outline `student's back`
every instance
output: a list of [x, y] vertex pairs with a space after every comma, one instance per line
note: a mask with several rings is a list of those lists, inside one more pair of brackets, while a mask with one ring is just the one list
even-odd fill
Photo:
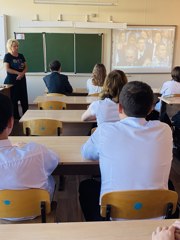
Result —
[[88, 109], [83, 113], [82, 118], [83, 121], [90, 120], [97, 120], [97, 125], [98, 125], [104, 122], [113, 122], [118, 121], [120, 120], [119, 115], [118, 106], [119, 98], [119, 94], [123, 86], [127, 83], [127, 79], [124, 73], [125, 72], [114, 70], [108, 74], [103, 85], [102, 92], [99, 94], [100, 100], [95, 101], [91, 103]]
[[45, 83], [48, 90], [48, 93], [58, 93], [66, 95], [67, 94], [72, 93], [73, 90], [68, 80], [68, 77], [65, 75], [61, 74], [58, 72], [52, 72], [52, 73], [44, 77], [43, 79]]
[[[59, 158], [53, 151], [49, 150], [44, 146], [33, 142], [26, 144], [19, 144], [15, 145], [11, 143], [8, 137], [12, 130], [14, 121], [13, 120], [13, 114], [12, 105], [10, 100], [7, 96], [0, 94], [0, 177], [1, 175], [0, 188], [1, 190], [8, 189], [18, 189], [39, 188], [47, 190], [50, 194], [51, 198], [52, 199], [55, 188], [55, 181], [51, 175], [54, 170], [58, 164]], [[14, 220], [13, 218], [9, 220]]]
[[72, 93], [73, 89], [68, 80], [68, 78], [67, 76], [60, 73], [61, 69], [61, 64], [58, 60], [54, 60], [56, 61], [51, 62], [49, 66], [50, 66], [51, 74], [45, 76], [43, 79], [48, 90], [48, 93], [57, 93], [64, 94], [64, 95]]
[[95, 65], [92, 72], [92, 76], [91, 78], [87, 80], [87, 90], [89, 95], [97, 93], [100, 93], [102, 89], [103, 84], [106, 76], [106, 69], [104, 65], [100, 63], [99, 63]]
[[[101, 194], [112, 191], [140, 189], [168, 189], [168, 181], [172, 158], [172, 136], [171, 129], [165, 124], [158, 121], [146, 121], [146, 119], [129, 117], [115, 123], [104, 123], [97, 128], [91, 138], [99, 153], [99, 158], [101, 173]], [[88, 159], [93, 159], [90, 152], [90, 156], [86, 155], [87, 147], [83, 147], [83, 156]], [[163, 146], [169, 146], [165, 150]]]
[[168, 125], [159, 121], [146, 121], [145, 118], [152, 108], [153, 102], [153, 93], [151, 88], [146, 83], [134, 81], [126, 84], [121, 91], [119, 101], [119, 114], [121, 120], [113, 123], [105, 123], [101, 124], [82, 147], [82, 155], [84, 159], [99, 160], [101, 175], [101, 184], [88, 184], [89, 189], [87, 188], [85, 180], [80, 186], [80, 200], [82, 208], [85, 214], [86, 219], [90, 221], [95, 220], [102, 220], [99, 213], [98, 202], [98, 198], [103, 194], [108, 192], [126, 190], [153, 189], [168, 189], [168, 181], [172, 158], [172, 132]]

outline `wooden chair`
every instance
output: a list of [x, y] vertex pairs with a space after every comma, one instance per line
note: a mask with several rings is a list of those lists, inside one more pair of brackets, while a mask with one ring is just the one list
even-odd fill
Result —
[[88, 94], [88, 96], [99, 96], [99, 93], [94, 93], [92, 94]]
[[61, 110], [66, 109], [66, 103], [58, 101], [42, 101], [44, 102], [39, 102], [38, 105], [38, 109], [45, 110]]
[[46, 96], [66, 96], [64, 94], [56, 93], [47, 93]]
[[91, 129], [91, 135], [94, 133], [97, 128], [98, 127], [95, 127]]
[[[30, 223], [39, 222], [46, 223], [47, 220], [48, 222], [48, 215], [49, 217], [49, 221], [51, 222], [55, 222], [55, 216], [50, 215], [51, 211], [50, 195], [49, 195], [48, 191], [41, 189], [27, 189], [23, 190], [0, 190], [0, 218], [26, 218], [36, 216], [41, 216], [31, 220], [16, 221], [16, 223], [20, 223], [21, 222], [26, 223]], [[7, 222], [11, 223], [11, 220]]]
[[107, 193], [102, 196], [101, 201], [101, 214], [107, 221], [111, 218], [134, 219], [142, 219], [155, 218], [163, 216], [166, 218], [168, 218], [176, 211], [178, 196], [176, 192], [168, 190], [136, 190], [132, 191], [120, 191]]
[[62, 131], [62, 122], [58, 121], [59, 120], [47, 119], [35, 119], [31, 120], [25, 121], [23, 123], [23, 130], [25, 135], [26, 133], [26, 136], [34, 135], [39, 136], [60, 136], [60, 135]]

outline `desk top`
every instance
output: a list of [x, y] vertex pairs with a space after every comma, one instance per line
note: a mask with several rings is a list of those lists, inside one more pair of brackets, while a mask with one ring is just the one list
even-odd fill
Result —
[[30, 224], [0, 224], [0, 238], [3, 240], [33, 240], [52, 240], [88, 240], [127, 240], [131, 239], [136, 240], [151, 240], [151, 236], [153, 231], [155, 230], [157, 226], [168, 226], [172, 224], [175, 220], [140, 220], [136, 221], [125, 221], [103, 222], [89, 222], [67, 223], [62, 223]]
[[92, 164], [97, 163], [96, 161], [92, 161], [84, 160], [81, 156], [81, 146], [87, 141], [88, 137], [89, 136], [54, 136], [50, 137], [30, 136], [25, 137], [21, 136], [11, 136], [13, 137], [9, 137], [9, 138], [13, 144], [19, 143], [17, 145], [21, 145], [25, 143], [31, 142], [31, 141], [45, 145], [48, 148], [52, 150], [57, 153], [60, 158], [60, 162], [63, 164], [85, 164], [89, 163], [88, 164], [92, 162]]
[[[85, 122], [81, 120], [81, 117], [84, 112], [84, 110], [27, 110], [23, 116], [21, 117], [20, 122], [21, 122], [33, 119], [38, 119], [42, 118], [45, 119], [52, 119], [57, 120], [68, 123], [80, 123], [85, 124], [90, 122], [92, 121], [85, 121]], [[92, 122], [94, 122], [93, 120]]]
[[0, 84], [0, 91], [4, 89], [5, 89], [9, 88], [13, 86], [12, 84]]
[[75, 92], [79, 93], [83, 93], [88, 94], [88, 92], [86, 88], [75, 88], [74, 92], [77, 93]]
[[34, 100], [34, 104], [35, 103], [46, 101], [59, 101], [63, 102], [67, 104], [87, 104], [87, 105], [91, 103], [96, 100], [98, 100], [98, 97], [96, 96], [49, 96], [43, 95], [45, 96], [39, 96]]
[[180, 104], [180, 97], [175, 97], [171, 96], [173, 97], [159, 97], [160, 100], [163, 101], [168, 104]]

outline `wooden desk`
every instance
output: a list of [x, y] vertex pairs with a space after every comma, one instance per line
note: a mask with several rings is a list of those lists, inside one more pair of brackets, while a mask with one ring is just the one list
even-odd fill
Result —
[[48, 119], [53, 119], [58, 120], [63, 122], [74, 123], [79, 123], [84, 124], [88, 123], [83, 121], [82, 122], [81, 117], [84, 112], [84, 110], [27, 110], [23, 116], [21, 117], [20, 122], [26, 121], [32, 119], [41, 119], [39, 118]]
[[67, 223], [61, 223], [31, 224], [0, 224], [0, 238], [3, 240], [40, 240], [73, 240], [127, 240], [131, 239], [136, 240], [151, 240], [151, 236], [153, 231], [155, 230], [157, 226], [170, 226], [175, 220], [140, 220], [136, 221], [125, 221], [103, 222], [89, 222]]
[[67, 109], [87, 109], [87, 105], [88, 105], [94, 101], [98, 99], [98, 97], [94, 96], [49, 96], [43, 95], [45, 96], [39, 96], [34, 100], [34, 104], [35, 103], [46, 101], [60, 101], [66, 103], [67, 107]]
[[159, 97], [160, 100], [168, 104], [180, 104], [180, 97]]
[[81, 135], [87, 136], [89, 132], [93, 125], [93, 122], [95, 121], [85, 121], [85, 122], [81, 120], [81, 115], [83, 114], [84, 110], [27, 110], [25, 114], [21, 117], [20, 122], [26, 121], [32, 119], [41, 119], [39, 118], [48, 119], [53, 119], [61, 121], [63, 124], [63, 132], [62, 134], [66, 136], [83, 136]]
[[16, 136], [18, 137], [11, 136], [13, 137], [9, 137], [9, 138], [13, 144], [19, 143], [19, 145], [33, 141], [34, 142], [39, 143], [44, 145], [48, 148], [53, 150], [53, 151], [57, 153], [60, 158], [60, 162], [58, 167], [57, 168], [54, 172], [54, 174], [81, 175], [80, 174], [84, 175], [93, 174], [98, 175], [99, 173], [99, 165], [97, 161], [92, 161], [84, 160], [81, 156], [81, 148], [83, 144], [87, 141], [88, 137], [86, 136], [72, 136], [74, 137], [69, 136], [65, 136], [55, 137], [57, 136], [49, 137], [39, 137], [35, 136], [31, 137], [27, 136], [28, 137]]
[[75, 89], [74, 90], [71, 94], [68, 95], [73, 96], [87, 96], [88, 94], [87, 89], [85, 88], [77, 88]]
[[76, 88], [74, 92], [81, 93], [88, 94], [88, 92], [86, 88]]
[[14, 85], [10, 84], [3, 84], [1, 85], [0, 86], [0, 92], [5, 95], [9, 97], [10, 97], [10, 88]]
[[174, 115], [179, 111], [180, 111], [180, 97], [159, 97], [159, 98], [162, 102], [161, 110], [160, 114], [163, 114], [164, 112], [168, 112], [167, 113], [170, 118]]

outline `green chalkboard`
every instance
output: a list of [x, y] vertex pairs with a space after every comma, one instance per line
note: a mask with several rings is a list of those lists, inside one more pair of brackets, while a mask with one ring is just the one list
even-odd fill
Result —
[[19, 43], [19, 52], [25, 56], [27, 62], [28, 68], [28, 72], [44, 72], [49, 71], [49, 63], [54, 60], [59, 60], [62, 65], [62, 72], [85, 73], [91, 73], [93, 68], [95, 64], [101, 62], [102, 48], [102, 34], [88, 34], [66, 33], [24, 33], [24, 39], [18, 39]]
[[44, 64], [43, 45], [43, 40], [42, 33], [25, 33], [24, 35], [24, 39], [18, 39], [19, 43], [19, 52], [23, 54], [26, 60], [28, 67], [28, 72], [44, 72]]
[[75, 38], [76, 46], [75, 51], [76, 49], [76, 67], [75, 72], [78, 73], [88, 73], [92, 72], [92, 70], [95, 64], [97, 63], [101, 63], [102, 47], [102, 34], [75, 34]]
[[46, 50], [47, 58], [46, 56], [47, 62], [47, 70], [49, 64], [52, 60], [56, 60], [56, 59], [60, 61], [62, 65], [62, 71], [65, 72], [74, 72], [74, 34], [68, 33], [70, 34], [66, 34], [60, 33], [62, 34], [56, 33], [47, 33], [45, 34], [46, 44]]

